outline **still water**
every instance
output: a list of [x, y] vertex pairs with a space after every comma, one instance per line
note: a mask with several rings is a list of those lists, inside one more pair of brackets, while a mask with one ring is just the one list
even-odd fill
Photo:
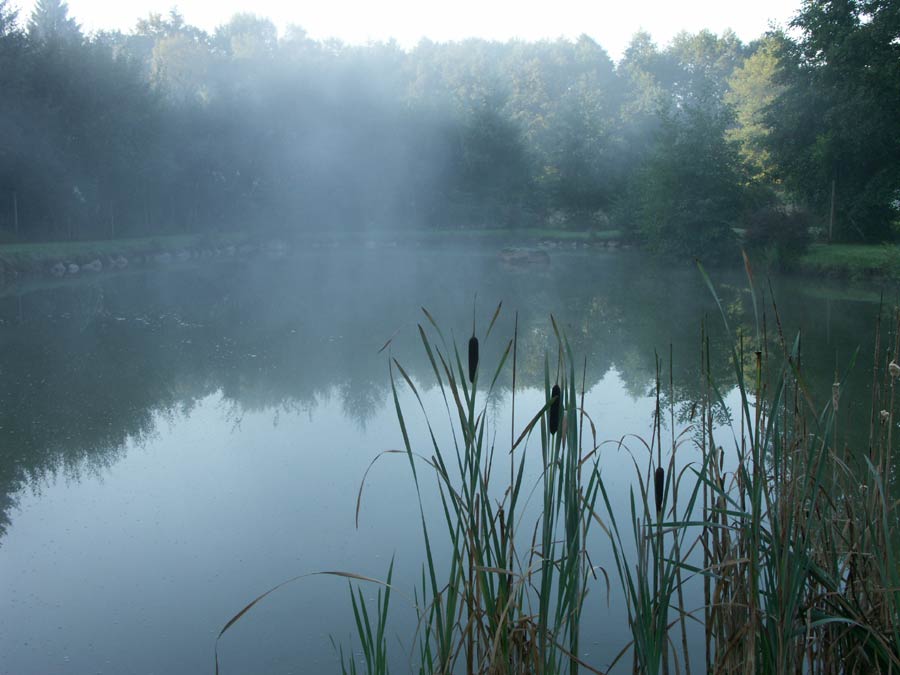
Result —
[[[698, 372], [700, 323], [722, 334], [717, 306], [696, 269], [657, 264], [632, 252], [552, 252], [550, 262], [515, 268], [500, 263], [495, 252], [473, 250], [302, 252], [287, 258], [120, 273], [61, 285], [18, 289], [0, 298], [0, 674], [58, 673], [170, 674], [212, 672], [214, 638], [226, 620], [256, 595], [288, 577], [323, 570], [341, 570], [383, 578], [392, 555], [397, 562], [395, 584], [412, 588], [424, 556], [409, 463], [397, 456], [380, 459], [366, 480], [361, 520], [355, 528], [356, 497], [366, 468], [379, 451], [403, 447], [390, 393], [388, 353], [400, 360], [416, 383], [440, 430], [446, 415], [416, 330], [424, 306], [462, 345], [471, 333], [473, 309], [481, 338], [499, 301], [504, 309], [483, 349], [482, 363], [493, 363], [511, 335], [516, 311], [519, 328], [517, 427], [541, 407], [545, 350], [553, 348], [551, 312], [566, 332], [577, 360], [586, 359], [586, 408], [597, 424], [599, 440], [650, 434], [657, 354], [667, 379], [669, 351], [674, 355], [674, 409], [680, 418], [702, 390]], [[267, 598], [222, 638], [220, 658], [223, 673], [339, 673], [333, 642], [349, 645], [353, 621], [345, 579], [316, 576], [299, 580]], [[774, 279], [773, 284], [785, 333], [803, 330], [804, 366], [811, 389], [829, 397], [836, 370], [843, 371], [857, 346], [861, 350], [840, 409], [849, 426], [865, 407], [879, 294], [873, 289]], [[599, 585], [586, 600], [584, 654], [590, 663], [603, 668], [629, 639], [620, 601]], [[754, 331], [753, 313], [743, 274], [717, 271], [713, 276], [733, 328]], [[408, 604], [398, 596], [390, 641], [397, 672], [406, 672], [415, 619]], [[604, 477], [623, 501], [635, 481], [630, 459], [613, 444], [601, 450]], [[487, 406], [500, 447], [509, 437], [510, 381], [502, 376]], [[725, 339], [713, 347], [713, 372], [725, 392], [733, 386]], [[414, 442], [425, 441], [425, 427], [406, 388], [400, 388]], [[598, 536], [596, 564], [609, 564]], [[536, 481], [540, 466], [530, 464], [527, 478]], [[436, 496], [425, 494], [425, 508], [437, 507]]]

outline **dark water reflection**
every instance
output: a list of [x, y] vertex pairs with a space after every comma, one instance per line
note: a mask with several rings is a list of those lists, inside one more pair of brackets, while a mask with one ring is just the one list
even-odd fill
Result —
[[[462, 341], [468, 337], [476, 291], [478, 331], [482, 336], [493, 309], [501, 299], [505, 309], [484, 349], [483, 362], [492, 363], [511, 335], [514, 312], [519, 311], [519, 382], [525, 394], [543, 383], [544, 351], [552, 345], [551, 312], [565, 329], [576, 355], [587, 358], [586, 388], [597, 397], [611, 434], [646, 431], [657, 357], [674, 353], [675, 407], [685, 412], [702, 391], [698, 373], [700, 324], [705, 315], [712, 334], [722, 336], [719, 313], [697, 270], [651, 263], [636, 253], [556, 253], [548, 267], [505, 268], [492, 253], [471, 251], [413, 252], [381, 250], [301, 254], [285, 259], [98, 277], [94, 282], [29, 290], [0, 297], [0, 605], [0, 672], [195, 672], [208, 668], [213, 631], [241, 602], [278, 579], [346, 561], [358, 571], [381, 575], [387, 563], [358, 554], [384, 547], [385, 528], [399, 530], [408, 516], [400, 506], [406, 478], [382, 478], [393, 498], [373, 506], [371, 529], [352, 533], [352, 508], [361, 472], [376, 451], [397, 443], [383, 343], [418, 382], [431, 383], [430, 370], [415, 329], [423, 306]], [[802, 327], [804, 369], [811, 389], [827, 401], [835, 376], [862, 347], [840, 410], [852, 443], [865, 435], [851, 420], [866, 415], [878, 292], [778, 279], [773, 283], [786, 335]], [[296, 665], [320, 642], [314, 660], [323, 673], [336, 670], [323, 625], [347, 620], [343, 585], [322, 586], [315, 591], [291, 590], [274, 600], [231, 657], [231, 672], [315, 672]], [[755, 324], [742, 274], [714, 274], [730, 322], [750, 334]], [[713, 339], [714, 376], [725, 392], [734, 382], [725, 340]], [[508, 407], [509, 380], [502, 377], [495, 404], [499, 414]], [[769, 311], [765, 321], [776, 350], [774, 317]], [[408, 542], [409, 558], [415, 557], [417, 540]]]

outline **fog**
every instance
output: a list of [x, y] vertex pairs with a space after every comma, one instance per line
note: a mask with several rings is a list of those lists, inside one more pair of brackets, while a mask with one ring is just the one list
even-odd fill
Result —
[[[279, 36], [271, 20], [243, 13], [209, 33], [190, 25], [175, 11], [141, 19], [132, 31], [83, 34], [59, 0], [40, 2], [29, 17], [18, 17], [10, 0], [0, 3], [0, 230], [17, 239], [85, 239], [187, 232], [321, 233], [335, 230], [558, 227], [625, 230], [652, 248], [698, 254], [697, 240], [721, 249], [736, 226], [759, 230], [758, 241], [789, 250], [767, 213], [793, 203], [815, 220], [828, 216], [839, 237], [882, 238], [896, 205], [880, 176], [890, 166], [876, 157], [843, 160], [838, 178], [801, 117], [817, 90], [802, 71], [812, 64], [797, 50], [817, 48], [812, 27], [803, 42], [776, 31], [744, 44], [733, 32], [681, 34], [661, 47], [646, 33], [635, 34], [617, 64], [593, 39], [501, 43], [475, 39], [443, 44], [424, 40], [407, 51], [392, 42], [355, 46], [312, 40], [297, 26]], [[872, 124], [891, 124], [892, 105], [871, 81], [865, 103]], [[886, 38], [859, 15], [856, 30], [871, 34], [873, 53], [894, 48]], [[836, 217], [820, 199], [836, 181]], [[791, 92], [806, 96], [798, 109]]]
[[[685, 440], [667, 475], [690, 476], [700, 448], [728, 446], [718, 463], [729, 477], [739, 475], [734, 419], [751, 420], [749, 402], [738, 411], [737, 381], [764, 375], [795, 387], [782, 398], [785, 435], [807, 427], [786, 417], [830, 404], [846, 447], [870, 447], [876, 417], [860, 411], [872, 398], [869, 366], [844, 374], [854, 348], [872, 345], [882, 296], [867, 285], [829, 284], [806, 257], [842, 246], [880, 257], [896, 239], [900, 226], [900, 33], [895, 2], [804, 2], [790, 26], [743, 40], [730, 30], [683, 32], [664, 44], [639, 31], [615, 58], [593, 38], [340, 43], [245, 12], [210, 30], [189, 24], [177, 10], [145, 16], [131, 30], [84, 31], [61, 0], [39, 0], [26, 15], [0, 0], [0, 606], [0, 673], [114, 670], [192, 673], [209, 668], [215, 631], [247, 600], [284, 578], [325, 568], [383, 577], [392, 551], [408, 591], [422, 572], [421, 522], [447, 513], [443, 483], [423, 489], [407, 475], [409, 456], [379, 463], [361, 529], [354, 510], [364, 474], [379, 451], [403, 449], [409, 434], [425, 458], [479, 425], [490, 457], [549, 401], [552, 382], [578, 381], [580, 404], [598, 444], [582, 459], [567, 439], [566, 481], [594, 467], [622, 506], [635, 486], [634, 463], [662, 470], [664, 436]], [[346, 643], [351, 610], [326, 583], [276, 600], [228, 636], [228, 672], [282, 672], [299, 664], [332, 673], [331, 626]], [[604, 668], [630, 639], [624, 599], [608, 588], [585, 604], [583, 657]], [[465, 430], [451, 431], [454, 404], [418, 331], [432, 333], [446, 360], [474, 334], [483, 343]], [[529, 490], [565, 464], [540, 453], [537, 427], [518, 455]], [[609, 543], [594, 529], [597, 558], [570, 578], [611, 566]], [[493, 483], [473, 502], [482, 507], [511, 496]], [[803, 357], [779, 369], [798, 330]], [[697, 427], [696, 412], [715, 392], [719, 406]], [[487, 387], [487, 373], [515, 344], [514, 356]], [[699, 653], [703, 635], [695, 625], [684, 652]], [[407, 641], [391, 663], [409, 667]], [[450, 559], [448, 540], [436, 541], [437, 558]], [[567, 543], [581, 535], [567, 511]], [[397, 632], [416, 633], [413, 611]], [[711, 473], [702, 489], [727, 490]], [[540, 497], [523, 507], [531, 519]], [[400, 403], [411, 415], [398, 425]]]

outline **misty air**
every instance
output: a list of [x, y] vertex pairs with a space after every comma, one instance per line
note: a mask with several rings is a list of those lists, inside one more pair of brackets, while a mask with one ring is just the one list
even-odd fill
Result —
[[430, 675], [900, 673], [900, 506], [895, 451], [900, 439], [900, 15], [900, 0], [764, 0], [746, 7], [706, 0], [528, 7], [507, 2], [412, 6], [403, 2], [311, 4], [190, 2], [174, 8], [146, 0], [114, 6], [91, 0], [0, 0], [0, 675], [75, 673]]

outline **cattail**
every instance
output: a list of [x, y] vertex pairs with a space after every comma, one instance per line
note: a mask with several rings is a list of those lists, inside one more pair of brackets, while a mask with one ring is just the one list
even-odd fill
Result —
[[479, 356], [479, 341], [474, 335], [469, 339], [468, 354], [468, 370], [470, 382], [474, 383], [475, 374], [478, 366]]
[[665, 473], [663, 467], [658, 467], [655, 472], [654, 478], [655, 496], [655, 505], [657, 514], [662, 513], [663, 501]]
[[556, 434], [559, 428], [560, 417], [561, 393], [560, 386], [557, 384], [553, 386], [551, 393], [551, 402], [549, 412], [549, 430], [551, 434]]

